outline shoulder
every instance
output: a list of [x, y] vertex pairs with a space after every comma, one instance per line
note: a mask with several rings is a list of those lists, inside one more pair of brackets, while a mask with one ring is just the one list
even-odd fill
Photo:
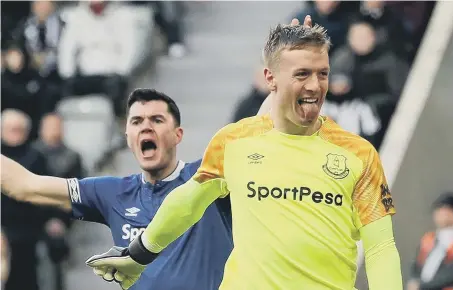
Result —
[[436, 236], [435, 232], [428, 232], [424, 234], [420, 240], [420, 250], [423, 251], [428, 251], [433, 247], [436, 240]]
[[[42, 175], [50, 175], [50, 172], [48, 170], [48, 161], [49, 161], [46, 155], [33, 146], [28, 146], [28, 148], [27, 152], [24, 157], [25, 162], [27, 162], [23, 165], [29, 170], [35, 174]], [[26, 166], [24, 165], [27, 164]]]
[[378, 154], [374, 146], [367, 140], [360, 136], [353, 133], [347, 131], [342, 128], [331, 119], [327, 117], [320, 131], [320, 136], [326, 141], [336, 146], [340, 147], [350, 153], [354, 155], [363, 162], [367, 163], [369, 156], [373, 156]]
[[13, 31], [15, 37], [21, 37], [25, 36], [26, 31], [27, 27], [31, 25], [33, 22], [31, 17], [28, 17], [28, 18], [20, 20], [16, 27]]
[[216, 141], [220, 144], [223, 145], [230, 141], [246, 137], [259, 135], [264, 133], [272, 129], [273, 125], [269, 115], [264, 115], [260, 116], [256, 116], [245, 118], [237, 122], [229, 124], [224, 127], [217, 132], [211, 141]]
[[183, 170], [182, 175], [187, 177], [187, 179], [189, 179], [196, 173], [198, 169], [201, 165], [202, 159], [200, 159], [193, 162], [187, 163], [186, 163]]
[[434, 240], [436, 237], [436, 233], [431, 231], [432, 232], [427, 232], [422, 236], [421, 240], [425, 242], [428, 241]]
[[60, 17], [65, 24], [69, 24], [71, 25], [81, 23], [89, 17], [89, 11], [86, 6], [86, 3], [79, 3], [75, 5], [67, 5], [69, 6], [63, 8], [60, 12]]
[[43, 162], [47, 161], [47, 157], [40, 148], [36, 145], [32, 145], [30, 146], [29, 147], [29, 152], [34, 158], [33, 160], [36, 162]]
[[195, 170], [196, 171], [201, 164], [202, 160], [203, 159], [199, 159], [193, 162], [187, 163], [186, 164], [185, 168], [192, 170]]
[[32, 143], [31, 144], [31, 148], [42, 153], [44, 152], [44, 144], [39, 140], [37, 140]]
[[65, 151], [68, 157], [71, 158], [77, 159], [81, 159], [81, 155], [76, 151], [66, 146], [65, 147]]

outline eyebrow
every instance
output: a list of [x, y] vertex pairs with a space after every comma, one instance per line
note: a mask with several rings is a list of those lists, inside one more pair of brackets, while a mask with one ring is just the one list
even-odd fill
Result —
[[299, 68], [295, 70], [295, 72], [308, 71], [321, 71], [330, 70], [330, 67], [324, 67], [319, 69], [303, 68]]
[[138, 120], [146, 118], [164, 118], [164, 119], [166, 118], [165, 115], [157, 113], [158, 114], [148, 115], [150, 116], [145, 116], [145, 117], [141, 115], [137, 116], [138, 115], [130, 117], [131, 122], [133, 120]]

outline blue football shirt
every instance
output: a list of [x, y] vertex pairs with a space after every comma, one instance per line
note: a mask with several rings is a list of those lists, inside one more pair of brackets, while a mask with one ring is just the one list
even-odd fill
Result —
[[[76, 219], [106, 224], [111, 230], [113, 241], [116, 246], [126, 247], [143, 231], [153, 218], [168, 193], [191, 178], [200, 165], [201, 160], [186, 164], [180, 160], [175, 171], [167, 178], [154, 184], [146, 182], [141, 174], [136, 174], [121, 178], [115, 177], [99, 177], [80, 179], [69, 179], [68, 184], [72, 205], [72, 216]], [[208, 207], [201, 220], [165, 249], [160, 254], [146, 269], [131, 290], [211, 290], [218, 289], [223, 277], [224, 266], [233, 246], [230, 225], [230, 215], [228, 203], [219, 199]]]

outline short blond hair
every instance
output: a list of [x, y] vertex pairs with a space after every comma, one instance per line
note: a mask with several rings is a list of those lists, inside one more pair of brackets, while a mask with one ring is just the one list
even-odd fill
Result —
[[280, 24], [271, 29], [263, 51], [263, 60], [266, 67], [271, 67], [277, 63], [279, 59], [282, 50], [286, 49], [290, 50], [297, 49], [302, 49], [307, 46], [324, 47], [328, 50], [331, 45], [330, 37], [329, 37], [325, 28], [317, 24], [312, 27], [309, 27], [301, 25], [282, 25]]

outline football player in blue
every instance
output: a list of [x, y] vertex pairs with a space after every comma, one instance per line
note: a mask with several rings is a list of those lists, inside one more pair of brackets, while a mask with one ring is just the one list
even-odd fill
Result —
[[[128, 113], [126, 131], [128, 145], [142, 169], [142, 173], [123, 177], [95, 177], [78, 180], [34, 175], [17, 163], [2, 155], [1, 186], [2, 192], [16, 199], [37, 204], [55, 206], [72, 213], [72, 218], [104, 224], [110, 228], [115, 246], [125, 247], [144, 230], [153, 218], [168, 193], [191, 178], [198, 168], [201, 162], [186, 163], [176, 158], [176, 147], [181, 142], [183, 135], [180, 112], [175, 102], [166, 95], [151, 89], [136, 89], [130, 94], [127, 105]], [[233, 246], [229, 218], [229, 203], [219, 199], [219, 202], [209, 207], [200, 221], [166, 249], [154, 262], [150, 264], [137, 282], [129, 289], [140, 290], [209, 290], [218, 289], [222, 279], [224, 266]], [[113, 273], [106, 269], [98, 268], [93, 271], [108, 281], [114, 281]]]

